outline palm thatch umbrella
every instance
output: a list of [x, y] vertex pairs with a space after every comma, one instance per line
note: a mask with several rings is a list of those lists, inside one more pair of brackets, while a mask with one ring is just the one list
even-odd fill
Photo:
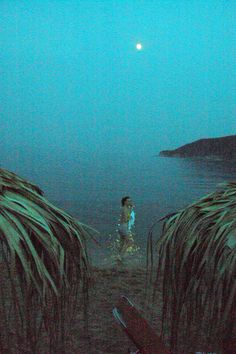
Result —
[[[162, 335], [168, 338], [173, 353], [188, 353], [205, 350], [223, 353], [236, 353], [235, 333], [236, 327], [236, 207], [236, 183], [222, 184], [219, 190], [206, 196], [182, 210], [169, 216], [163, 226], [162, 234], [157, 243], [158, 262], [155, 267], [151, 264], [151, 269], [154, 270], [155, 278], [152, 295], [155, 303], [158, 297], [158, 289], [162, 294], [162, 298], [158, 305], [162, 310]], [[149, 259], [153, 259], [152, 246], [152, 232], [149, 236]]]
[[66, 345], [67, 331], [79, 305], [84, 306], [88, 299], [88, 287], [90, 272], [89, 262], [86, 247], [86, 239], [90, 234], [89, 227], [78, 222], [66, 213], [53, 205], [43, 197], [42, 191], [36, 186], [26, 181], [14, 174], [4, 169], [0, 169], [0, 264], [1, 268], [0, 277], [0, 352], [45, 352], [58, 352], [62, 353]]

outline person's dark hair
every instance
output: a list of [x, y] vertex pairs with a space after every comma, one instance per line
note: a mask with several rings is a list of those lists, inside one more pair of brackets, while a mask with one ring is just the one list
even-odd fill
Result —
[[121, 205], [124, 206], [126, 200], [130, 198], [129, 196], [126, 196], [122, 198], [121, 201]]

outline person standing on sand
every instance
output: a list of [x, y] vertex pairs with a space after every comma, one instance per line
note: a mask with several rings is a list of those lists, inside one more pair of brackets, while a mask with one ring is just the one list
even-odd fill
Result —
[[118, 224], [118, 232], [120, 236], [119, 260], [121, 260], [124, 255], [129, 247], [133, 245], [133, 241], [132, 237], [131, 228], [133, 226], [134, 222], [134, 217], [133, 204], [131, 198], [128, 196], [126, 196], [121, 199], [122, 211], [121, 210], [120, 224]]

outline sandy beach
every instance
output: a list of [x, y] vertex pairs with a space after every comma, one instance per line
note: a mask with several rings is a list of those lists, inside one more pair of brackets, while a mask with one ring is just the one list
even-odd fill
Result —
[[[112, 313], [112, 309], [118, 301], [121, 295], [127, 296], [138, 309], [143, 317], [147, 319], [150, 324], [155, 330], [158, 335], [161, 329], [161, 314], [160, 312], [162, 303], [161, 294], [158, 290], [155, 297], [156, 300], [154, 305], [150, 301], [146, 301], [146, 289], [150, 293], [150, 286], [146, 288], [146, 268], [136, 268], [128, 266], [113, 266], [105, 268], [93, 267], [92, 272], [92, 282], [90, 290], [90, 303], [88, 308], [87, 325], [87, 330], [84, 326], [84, 320], [80, 315], [76, 322], [80, 329], [76, 328], [72, 330], [77, 333], [72, 333], [76, 339], [74, 343], [74, 352], [72, 349], [67, 353], [86, 354], [127, 354], [129, 349], [135, 351], [137, 349], [130, 339], [129, 339], [115, 319]], [[207, 342], [197, 340], [195, 344], [192, 341], [192, 346], [185, 354], [192, 352], [195, 347], [196, 351], [202, 348], [207, 348]], [[181, 347], [183, 343], [181, 343], [181, 338], [179, 338], [179, 353], [183, 353]], [[205, 350], [213, 352], [211, 347]], [[204, 336], [202, 333], [202, 340]]]
[[93, 271], [93, 283], [90, 292], [90, 304], [88, 312], [88, 333], [83, 329], [78, 335], [78, 352], [82, 354], [118, 354], [127, 353], [129, 349], [135, 350], [136, 348], [123, 331], [113, 316], [112, 310], [121, 295], [127, 296], [140, 310], [143, 315], [145, 292], [145, 269], [138, 268], [118, 267], [119, 266], [104, 269], [94, 268]]

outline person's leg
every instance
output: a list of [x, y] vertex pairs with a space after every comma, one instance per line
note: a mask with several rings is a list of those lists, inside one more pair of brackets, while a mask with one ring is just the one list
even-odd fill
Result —
[[119, 253], [121, 257], [124, 256], [127, 246], [127, 236], [123, 234], [121, 235], [120, 236], [120, 246]]
[[119, 255], [121, 257], [123, 257], [125, 253], [128, 246], [128, 240], [129, 234], [128, 229], [126, 224], [120, 224], [119, 227], [118, 231], [120, 236], [120, 240]]
[[132, 248], [134, 246], [134, 242], [133, 237], [131, 232], [128, 233], [130, 234], [125, 235], [123, 238], [122, 245], [120, 249], [121, 256], [124, 256], [129, 248]]

